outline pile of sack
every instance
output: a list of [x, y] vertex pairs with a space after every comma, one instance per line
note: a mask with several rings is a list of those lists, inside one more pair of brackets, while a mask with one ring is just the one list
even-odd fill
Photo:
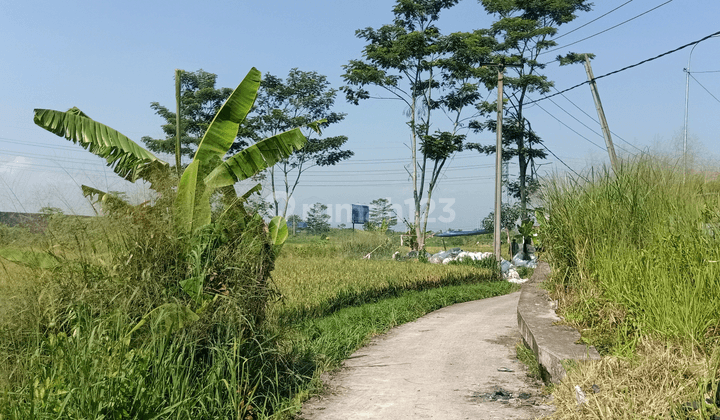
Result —
[[[514, 255], [511, 261], [501, 260], [501, 271], [505, 279], [510, 282], [517, 283], [524, 283], [529, 279], [522, 279], [515, 268], [524, 267], [535, 269], [537, 266], [537, 261], [534, 253], [529, 253], [525, 255], [521, 251]], [[460, 248], [454, 248], [447, 251], [442, 251], [428, 257], [428, 262], [436, 264], [447, 264], [452, 261], [461, 261], [468, 258], [476, 261], [488, 258], [494, 258], [494, 253], [488, 252], [468, 252], [464, 251]]]

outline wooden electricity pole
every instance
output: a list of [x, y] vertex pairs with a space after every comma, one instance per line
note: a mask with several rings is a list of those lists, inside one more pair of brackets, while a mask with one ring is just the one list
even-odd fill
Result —
[[613, 170], [613, 171], [617, 171], [618, 166], [617, 157], [614, 148], [609, 128], [605, 116], [598, 92], [596, 83], [593, 75], [589, 58], [586, 53], [585, 58], [585, 66], [591, 90], [595, 103], [603, 134]]

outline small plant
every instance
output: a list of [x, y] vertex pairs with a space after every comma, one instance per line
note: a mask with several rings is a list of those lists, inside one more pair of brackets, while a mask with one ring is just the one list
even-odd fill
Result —
[[534, 269], [528, 267], [522, 266], [521, 267], [517, 267], [516, 270], [521, 279], [527, 279], [531, 277], [534, 271]]
[[535, 379], [539, 380], [543, 380], [543, 374], [542, 376], [543, 369], [533, 351], [529, 348], [521, 341], [516, 344], [516, 354], [519, 361], [525, 365], [528, 369], [528, 376]]

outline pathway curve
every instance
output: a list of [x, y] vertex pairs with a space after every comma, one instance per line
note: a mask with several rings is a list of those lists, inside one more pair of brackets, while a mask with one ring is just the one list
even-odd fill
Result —
[[308, 420], [405, 419], [534, 419], [551, 413], [551, 407], [545, 404], [540, 392], [541, 383], [527, 377], [526, 368], [515, 357], [515, 345], [520, 339], [517, 324], [517, 305], [520, 292], [512, 294], [454, 305], [431, 313], [415, 321], [395, 328], [386, 334], [376, 338], [345, 361], [341, 369], [326, 379], [327, 392], [305, 403], [298, 418]]

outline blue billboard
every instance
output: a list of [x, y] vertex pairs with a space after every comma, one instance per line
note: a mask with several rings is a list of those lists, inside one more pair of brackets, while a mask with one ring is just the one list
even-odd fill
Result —
[[360, 205], [352, 204], [352, 224], [363, 224], [369, 222], [369, 216], [370, 212], [369, 210], [369, 206], [365, 205]]

